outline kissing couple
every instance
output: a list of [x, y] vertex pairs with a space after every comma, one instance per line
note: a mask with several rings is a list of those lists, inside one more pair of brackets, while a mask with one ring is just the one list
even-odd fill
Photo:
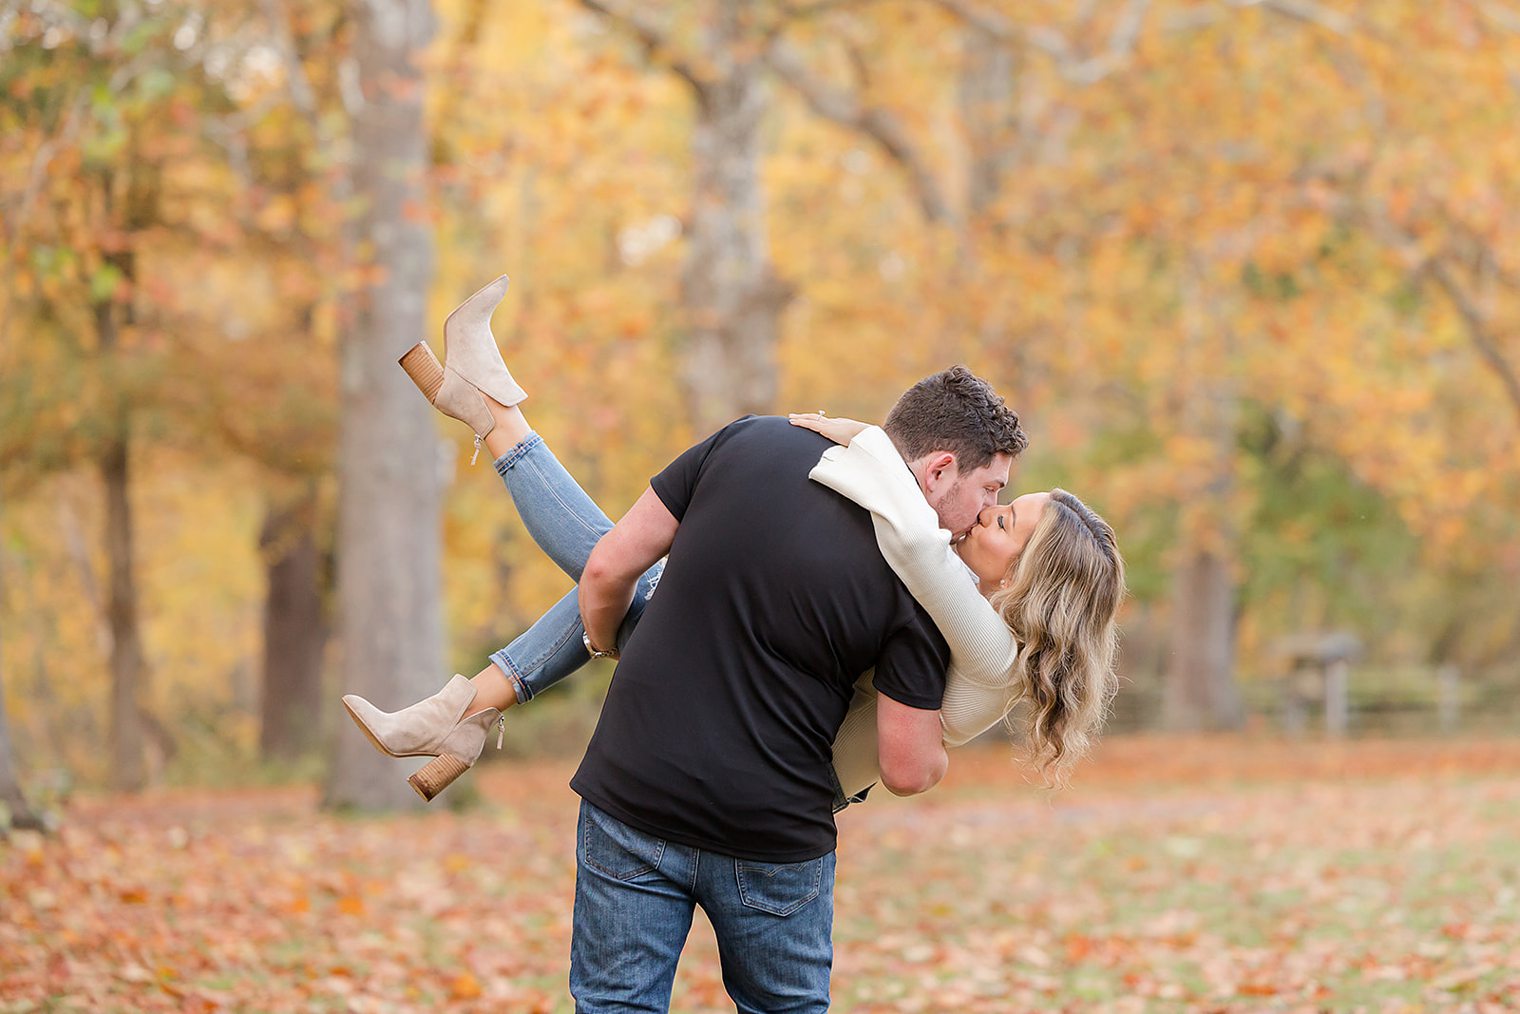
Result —
[[470, 679], [457, 674], [433, 696], [392, 713], [350, 694], [343, 705], [377, 748], [393, 756], [432, 756], [409, 781], [428, 800], [474, 763], [494, 725], [504, 735], [506, 710], [526, 703], [597, 657], [617, 663], [597, 727], [570, 787], [580, 796], [570, 982], [578, 1013], [665, 1011], [695, 906], [701, 906], [716, 933], [725, 987], [739, 1012], [820, 1012], [829, 1006], [837, 813], [878, 785], [897, 796], [929, 791], [947, 772], [947, 752], [1003, 722], [1050, 781], [1058, 785], [1096, 737], [1115, 690], [1116, 614], [1124, 592], [1124, 569], [1111, 526], [1064, 489], [1027, 493], [999, 505], [1013, 460], [1028, 444], [1017, 416], [987, 382], [960, 365], [925, 378], [903, 393], [879, 427], [817, 413], [737, 419], [680, 454], [614, 525], [530, 427], [520, 405], [527, 396], [504, 364], [488, 323], [508, 284], [505, 275], [475, 293], [444, 321], [445, 361], [419, 342], [400, 363], [438, 410], [467, 424], [488, 452], [536, 544], [578, 585]]

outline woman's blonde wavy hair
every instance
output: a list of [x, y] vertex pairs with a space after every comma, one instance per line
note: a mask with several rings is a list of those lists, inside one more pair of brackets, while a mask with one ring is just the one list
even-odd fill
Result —
[[[1118, 637], [1116, 616], [1125, 591], [1124, 566], [1112, 527], [1070, 492], [1055, 488], [1033, 533], [1008, 575], [1007, 586], [990, 596], [990, 602], [1012, 630], [1020, 648], [1013, 672], [1020, 698], [1027, 706], [1024, 732], [1034, 761], [1050, 785], [1064, 785], [1073, 764], [1090, 750], [1107, 715], [1119, 681], [1114, 668]], [[1012, 728], [1015, 723], [1012, 711], [1006, 720]]]

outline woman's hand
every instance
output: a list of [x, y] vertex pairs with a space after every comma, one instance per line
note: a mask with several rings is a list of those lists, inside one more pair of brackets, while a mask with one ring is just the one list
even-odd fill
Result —
[[792, 425], [812, 430], [841, 445], [848, 446], [853, 438], [869, 426], [868, 424], [847, 418], [831, 418], [819, 413], [797, 413], [789, 414], [788, 419]]

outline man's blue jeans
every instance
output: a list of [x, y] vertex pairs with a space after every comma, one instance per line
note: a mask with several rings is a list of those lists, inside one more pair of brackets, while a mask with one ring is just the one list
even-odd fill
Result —
[[[756, 863], [654, 839], [583, 802], [577, 844], [578, 866], [570, 985], [580, 1012], [667, 1011], [678, 956], [690, 927], [694, 906], [700, 904], [717, 932], [725, 984], [740, 1013], [826, 1012], [832, 956], [834, 854], [796, 865]], [[590, 551], [613, 524], [566, 471], [537, 434], [532, 434], [494, 462], [526, 527], [540, 547], [570, 577], [578, 582]], [[576, 591], [570, 591], [514, 642], [492, 654], [524, 703], [586, 664]], [[617, 638], [620, 649], [636, 626], [662, 571], [659, 563], [639, 580], [634, 598]]]
[[752, 862], [661, 840], [630, 827], [583, 800], [580, 813], [570, 986], [578, 1014], [668, 1011], [677, 962], [690, 928], [695, 904], [702, 907], [717, 934], [725, 988], [741, 1014], [814, 1014], [829, 1009], [835, 853], [792, 865]]

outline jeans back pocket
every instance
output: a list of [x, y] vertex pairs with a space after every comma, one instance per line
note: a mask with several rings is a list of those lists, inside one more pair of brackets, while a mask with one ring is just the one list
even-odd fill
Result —
[[735, 865], [738, 890], [741, 903], [747, 907], [778, 916], [789, 916], [819, 896], [825, 864], [829, 856], [799, 863], [777, 864], [736, 860]]
[[581, 845], [583, 858], [586, 865], [616, 880], [629, 880], [658, 868], [666, 845], [664, 841], [637, 830], [619, 821], [583, 800], [581, 810]]

